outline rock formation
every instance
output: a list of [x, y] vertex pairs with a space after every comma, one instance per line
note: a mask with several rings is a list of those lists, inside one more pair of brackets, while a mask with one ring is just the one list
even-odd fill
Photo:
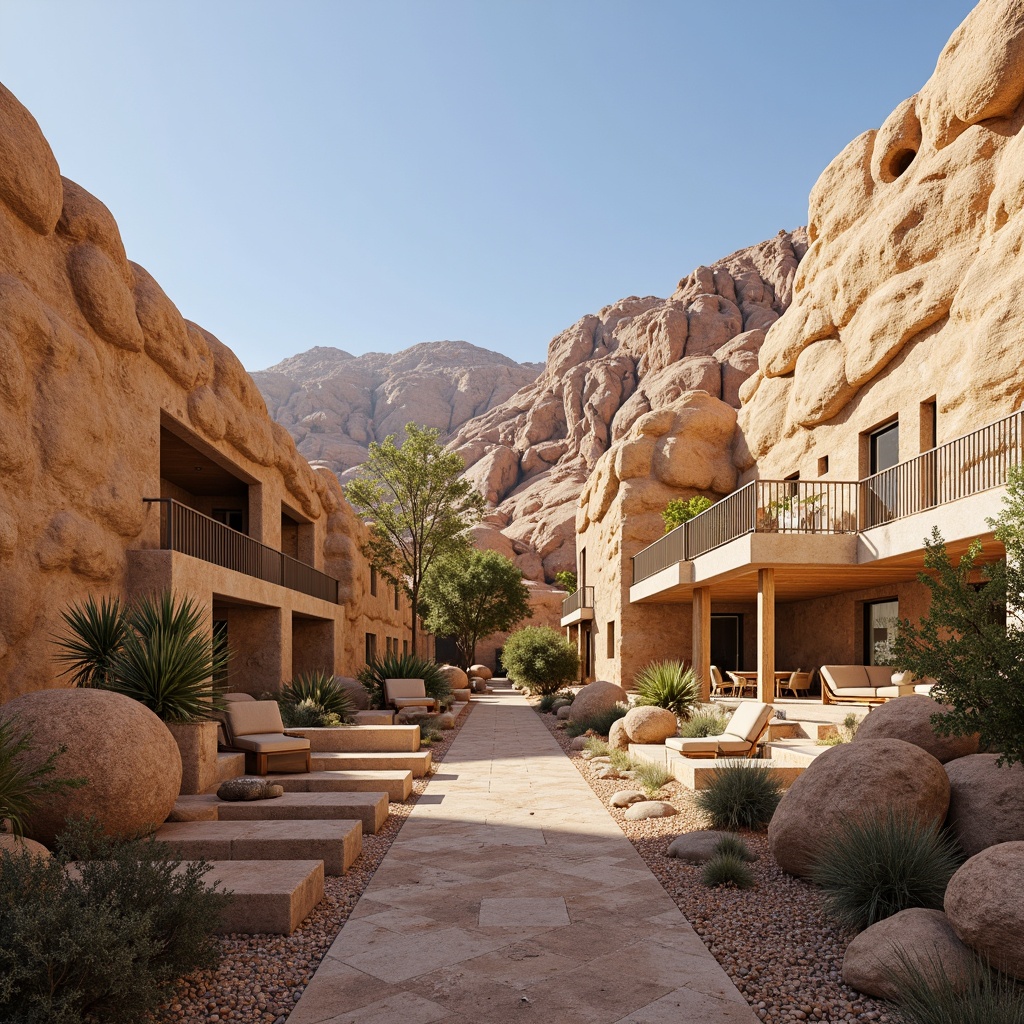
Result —
[[340, 476], [365, 461], [369, 442], [394, 434], [401, 436], [407, 421], [438, 428], [445, 440], [470, 419], [489, 411], [535, 380], [543, 364], [515, 362], [507, 357], [459, 340], [422, 343], [394, 354], [368, 353], [357, 357], [336, 348], [318, 346], [252, 375], [274, 419], [289, 430], [301, 454], [311, 462], [324, 465]]

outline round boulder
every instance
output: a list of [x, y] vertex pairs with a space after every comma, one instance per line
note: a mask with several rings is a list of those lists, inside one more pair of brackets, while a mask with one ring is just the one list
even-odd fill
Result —
[[573, 751], [580, 751], [585, 749], [589, 737], [585, 736], [574, 737], [570, 742], [569, 749]]
[[22, 756], [25, 767], [36, 767], [62, 745], [67, 749], [58, 759], [58, 777], [86, 779], [82, 787], [42, 796], [26, 824], [26, 835], [50, 847], [70, 816], [94, 817], [107, 835], [124, 836], [154, 829], [166, 820], [179, 794], [183, 772], [178, 747], [164, 723], [144, 705], [123, 695], [99, 689], [77, 688], [39, 691], [19, 696], [0, 707], [0, 718], [16, 721], [15, 731], [32, 733], [32, 749]]
[[676, 717], [672, 712], [660, 707], [646, 706], [632, 707], [623, 718], [625, 730], [631, 742], [641, 744], [662, 744], [668, 738], [677, 734], [678, 724]]
[[621, 790], [614, 793], [610, 799], [610, 806], [617, 808], [627, 807], [635, 803], [640, 802], [645, 800], [645, 795], [639, 791], [631, 790]]
[[557, 713], [557, 711], [563, 707], [569, 707], [573, 701], [563, 698], [559, 698], [552, 703], [550, 709], [553, 713]]
[[946, 978], [959, 993], [964, 990], [977, 963], [970, 949], [958, 938], [944, 913], [936, 910], [914, 908], [899, 912], [874, 924], [856, 936], [848, 946], [842, 965], [843, 983], [866, 995], [896, 1001], [899, 991], [893, 975], [898, 975], [904, 966], [901, 957], [931, 982], [940, 983]]
[[627, 750], [629, 745], [630, 739], [625, 726], [625, 719], [618, 719], [611, 725], [607, 742], [612, 749]]
[[[705, 863], [716, 855], [718, 845], [724, 838], [735, 839], [735, 833], [711, 830], [702, 830], [680, 835], [671, 842], [667, 850], [667, 856], [677, 858], [690, 863]], [[743, 859], [750, 862], [758, 860], [758, 856], [751, 851], [744, 845]]]
[[335, 683], [338, 687], [348, 693], [351, 698], [356, 711], [368, 710], [370, 705], [369, 693], [364, 685], [356, 679], [348, 677], [335, 676]]
[[443, 665], [438, 668], [439, 673], [448, 683], [451, 690], [459, 690], [468, 688], [469, 684], [469, 678], [466, 672], [455, 666], [447, 665]]
[[937, 703], [930, 697], [920, 693], [896, 698], [874, 708], [861, 722], [854, 737], [854, 742], [872, 739], [900, 739], [913, 744], [925, 750], [942, 763], [978, 752], [978, 738], [976, 734], [968, 737], [942, 736], [935, 731], [931, 721], [932, 715], [949, 710], [948, 706]]
[[618, 703], [628, 704], [628, 695], [623, 688], [607, 681], [595, 681], [581, 688], [571, 706], [569, 720], [574, 722], [588, 718], [598, 713], [610, 710]]
[[678, 813], [674, 806], [666, 802], [649, 800], [635, 803], [628, 807], [624, 813], [625, 818], [629, 820], [639, 820], [651, 818], [658, 818], [672, 816]]
[[9, 853], [13, 855], [26, 854], [43, 859], [49, 859], [50, 851], [42, 844], [34, 840], [17, 836], [10, 833], [0, 833], [0, 854]]
[[493, 676], [492, 670], [481, 664], [474, 664], [469, 667], [469, 675], [488, 680], [492, 678]]
[[946, 914], [955, 933], [963, 942], [989, 961], [993, 967], [1020, 980], [1024, 980], [1024, 842], [1017, 841], [991, 846], [966, 861], [953, 876], [947, 888], [944, 901]]
[[1024, 841], [1024, 764], [1016, 763], [1010, 766], [997, 766], [997, 754], [973, 754], [947, 762], [945, 769], [950, 782], [950, 799], [948, 823], [965, 854], [970, 857], [988, 847], [1007, 842]]
[[903, 813], [940, 827], [945, 819], [949, 801], [949, 782], [942, 765], [930, 754], [919, 747], [900, 739], [872, 739], [834, 746], [819, 754], [784, 794], [768, 828], [770, 851], [781, 868], [792, 875], [809, 877], [826, 841], [846, 820], [889, 811]]
[[568, 703], [559, 707], [556, 712], [557, 719], [564, 721], [569, 719], [572, 705]]

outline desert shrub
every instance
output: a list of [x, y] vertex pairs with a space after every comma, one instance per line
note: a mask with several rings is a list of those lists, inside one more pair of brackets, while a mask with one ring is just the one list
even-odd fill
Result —
[[316, 728], [341, 726], [343, 722], [339, 716], [328, 711], [322, 706], [309, 699], [305, 699], [295, 703], [280, 703], [282, 722], [286, 728]]
[[575, 593], [578, 588], [578, 578], [574, 571], [563, 570], [555, 573], [555, 581], [556, 585], [561, 587], [571, 594]]
[[616, 749], [609, 753], [609, 761], [611, 766], [620, 772], [631, 771], [636, 767], [636, 763], [626, 750]]
[[355, 705], [349, 692], [337, 684], [332, 672], [322, 669], [300, 674], [283, 687], [277, 698], [284, 723], [287, 727], [308, 727], [337, 726], [351, 721], [355, 711]]
[[98, 604], [93, 596], [89, 595], [82, 604], [76, 604], [60, 613], [66, 627], [65, 635], [54, 638], [59, 648], [55, 659], [66, 666], [62, 675], [70, 675], [72, 685], [81, 687], [106, 686], [110, 680], [113, 660], [121, 649], [125, 632], [128, 628], [127, 611], [122, 606], [119, 598], [103, 598]]
[[665, 509], [661, 514], [663, 520], [665, 524], [665, 532], [667, 533], [686, 522], [694, 518], [713, 504], [711, 500], [703, 496], [697, 496], [687, 499], [674, 499], [669, 501]]
[[722, 836], [716, 845], [714, 851], [716, 855], [722, 854], [726, 854], [739, 857], [748, 861], [750, 852], [748, 846], [742, 839], [737, 836], [732, 835]]
[[594, 756], [610, 756], [611, 750], [607, 742], [597, 737], [589, 737], [586, 742], [584, 749], [588, 751]]
[[576, 721], [569, 721], [566, 730], [568, 735], [574, 737], [590, 731], [600, 736], [607, 737], [612, 724], [616, 721], [625, 716], [628, 709], [619, 703], [611, 708], [596, 712]]
[[856, 734], [860, 721], [856, 714], [851, 712], [846, 715], [842, 724], [837, 727], [835, 732], [824, 739], [819, 739], [816, 745], [827, 746], [833, 746], [851, 742]]
[[389, 678], [396, 679], [402, 678], [423, 679], [427, 695], [439, 701], [442, 707], [449, 707], [452, 701], [451, 687], [434, 662], [413, 654], [398, 654], [392, 653], [373, 659], [359, 674], [358, 678], [367, 690], [371, 707], [379, 709], [384, 707], [384, 681]]
[[[109, 1024], [138, 1024], [169, 996], [175, 981], [199, 968], [216, 966], [219, 952], [211, 934], [230, 896], [203, 881], [208, 864], [200, 861], [185, 865], [154, 840], [105, 840], [94, 825], [77, 823], [64, 834], [53, 857], [47, 860], [20, 853], [0, 853], [0, 1021], [9, 1024], [83, 1024], [87, 1021]], [[70, 874], [65, 869], [72, 858], [80, 861]]]
[[429, 728], [424, 728], [421, 723], [421, 729], [420, 742], [421, 746], [429, 747], [445, 738], [440, 730]]
[[942, 910], [946, 887], [960, 861], [955, 843], [950, 837], [917, 818], [888, 809], [846, 821], [824, 840], [811, 878], [826, 892], [825, 907], [827, 913], [844, 926], [860, 930], [903, 910], [916, 907]]
[[714, 828], [735, 830], [740, 828], [759, 829], [767, 826], [781, 798], [782, 787], [771, 767], [747, 760], [724, 762], [714, 770], [708, 786], [696, 794], [696, 805], [709, 816]]
[[575, 695], [572, 691], [564, 690], [560, 690], [553, 693], [544, 694], [541, 698], [537, 706], [538, 711], [545, 713], [552, 712], [555, 701], [562, 700], [571, 703], [574, 699]]
[[708, 887], [716, 887], [729, 884], [741, 889], [748, 889], [754, 887], [755, 881], [753, 873], [741, 856], [727, 852], [718, 852], [704, 864], [701, 874], [701, 882]]
[[683, 737], [690, 738], [701, 738], [714, 735], [719, 735], [723, 732], [728, 720], [726, 715], [715, 707], [710, 706], [697, 709], [689, 718], [681, 723], [678, 734]]
[[580, 664], [577, 649], [556, 630], [550, 627], [527, 627], [510, 634], [502, 651], [502, 663], [509, 678], [532, 693], [543, 695], [556, 692], [578, 678]]
[[691, 668], [686, 668], [682, 662], [669, 660], [648, 664], [635, 678], [636, 697], [635, 704], [639, 706], [655, 706], [669, 710], [682, 719], [688, 718], [699, 703], [701, 694], [701, 683]]
[[633, 770], [635, 779], [649, 797], [653, 797], [666, 785], [675, 778], [664, 766], [649, 761], [643, 760], [636, 762]]

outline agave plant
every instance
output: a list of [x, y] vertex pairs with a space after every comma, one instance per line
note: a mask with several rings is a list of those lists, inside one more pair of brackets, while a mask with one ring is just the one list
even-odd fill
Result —
[[106, 688], [109, 684], [114, 659], [121, 649], [128, 626], [127, 615], [118, 598], [103, 598], [98, 604], [92, 594], [81, 604], [76, 604], [61, 613], [68, 630], [66, 635], [53, 638], [60, 649], [56, 659], [67, 666], [61, 675], [71, 675], [71, 681], [74, 686]]
[[701, 690], [700, 682], [692, 669], [684, 666], [681, 662], [668, 660], [649, 664], [636, 676], [635, 683], [637, 694], [635, 701], [636, 705], [662, 707], [672, 712], [679, 718], [688, 718], [696, 705], [700, 702]]
[[[350, 694], [335, 682], [335, 676], [329, 671], [320, 669], [298, 675], [282, 688], [277, 700], [282, 708], [282, 715], [287, 719], [302, 704], [304, 709], [299, 716], [309, 719], [313, 716], [313, 709], [318, 709], [325, 719], [334, 719], [329, 723], [325, 721], [317, 724], [342, 724], [351, 721], [355, 710], [355, 705]], [[285, 723], [295, 728], [301, 724], [293, 720]]]
[[413, 654], [398, 655], [391, 653], [379, 658], [375, 658], [359, 673], [359, 678], [368, 691], [371, 705], [376, 708], [383, 707], [384, 698], [383, 694], [384, 682], [387, 678], [398, 679], [423, 679], [427, 696], [435, 698], [443, 708], [451, 702], [451, 689], [436, 663]]

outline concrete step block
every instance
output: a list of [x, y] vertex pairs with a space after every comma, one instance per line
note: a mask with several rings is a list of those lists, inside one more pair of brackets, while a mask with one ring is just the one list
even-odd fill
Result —
[[243, 752], [219, 751], [217, 755], [217, 769], [216, 773], [217, 783], [209, 791], [214, 791], [222, 782], [245, 775], [245, 756]]
[[353, 725], [351, 726], [311, 728], [288, 728], [288, 733], [309, 739], [311, 752], [349, 752], [354, 753], [377, 752], [417, 752], [420, 748], [420, 730], [418, 725]]
[[788, 788], [803, 771], [804, 767], [780, 763], [769, 759], [740, 759], [690, 758], [677, 754], [668, 760], [668, 770], [672, 771], [674, 776], [684, 787], [695, 791], [708, 788], [716, 770], [725, 762], [745, 766], [768, 766], [784, 788]]
[[219, 801], [215, 794], [202, 794], [196, 795], [179, 796], [167, 820], [169, 822], [188, 822], [217, 821]]
[[795, 738], [801, 738], [806, 736], [800, 723], [795, 721], [773, 720], [769, 725], [766, 737], [767, 741]]
[[388, 797], [385, 791], [338, 793], [329, 792], [309, 793], [287, 793], [277, 798], [252, 801], [218, 801], [218, 816], [220, 821], [259, 820], [328, 820], [347, 819], [361, 821], [363, 834], [374, 834], [383, 826], [388, 814]]
[[258, 860], [230, 860], [212, 862], [204, 878], [209, 883], [216, 881], [234, 894], [216, 931], [220, 934], [240, 933], [249, 934], [264, 933], [290, 935], [303, 922], [322, 899], [324, 894], [324, 867], [322, 859], [276, 861]]
[[630, 743], [628, 749], [629, 755], [638, 760], [643, 760], [665, 766], [671, 752], [664, 744], [642, 744]]
[[776, 741], [765, 745], [765, 754], [777, 764], [804, 768], [811, 764], [815, 758], [828, 748], [824, 746], [819, 747], [810, 739], [801, 739]]
[[312, 754], [312, 771], [410, 771], [414, 778], [422, 777], [429, 772], [431, 765], [430, 750], [421, 750], [414, 752], [320, 752]]
[[387, 710], [365, 710], [356, 712], [353, 716], [354, 725], [390, 725], [394, 724], [394, 712]]
[[381, 771], [365, 772], [351, 771], [318, 771], [285, 775], [274, 775], [267, 777], [272, 783], [281, 785], [287, 792], [295, 793], [324, 792], [366, 792], [383, 791], [388, 794], [389, 801], [402, 802], [412, 794], [412, 773], [408, 771]]
[[362, 827], [358, 820], [267, 820], [263, 821], [208, 821], [168, 823], [157, 830], [156, 838], [172, 847], [180, 858], [191, 860], [274, 860], [321, 859], [327, 875], [342, 875], [360, 855], [362, 847]]

